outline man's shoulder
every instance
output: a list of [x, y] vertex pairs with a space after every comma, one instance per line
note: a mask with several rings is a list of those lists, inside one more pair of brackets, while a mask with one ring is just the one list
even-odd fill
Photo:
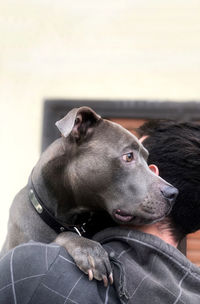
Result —
[[97, 303], [104, 303], [106, 297], [109, 297], [110, 301], [109, 303], [118, 303], [118, 301], [114, 289], [109, 287], [109, 292], [105, 289], [102, 283], [95, 281], [89, 282], [87, 275], [80, 271], [70, 256], [64, 248], [55, 244], [46, 244], [34, 242], [28, 242], [30, 243], [22, 244], [13, 249], [0, 260], [0, 303], [16, 303], [16, 299], [19, 304], [27, 303], [31, 304], [48, 302], [49, 304], [60, 303], [82, 303], [80, 304], [93, 303], [94, 296]]
[[116, 262], [116, 266], [114, 270], [114, 278], [120, 278], [118, 290], [126, 292], [126, 296], [130, 301], [130, 303], [145, 303], [146, 299], [150, 299], [148, 303], [155, 303], [155, 299], [159, 299], [159, 303], [173, 303], [179, 300], [185, 303], [192, 304], [200, 303], [200, 297], [199, 293], [200, 285], [200, 269], [189, 261], [179, 250], [155, 236], [137, 231], [116, 227], [103, 231], [94, 237], [101, 242]]
[[17, 298], [19, 303], [26, 303], [27, 299], [33, 294], [36, 289], [59, 254], [61, 248], [55, 244], [46, 244], [35, 242], [28, 242], [30, 243], [25, 243], [18, 246], [9, 251], [9, 252], [0, 259], [0, 303], [15, 303]]

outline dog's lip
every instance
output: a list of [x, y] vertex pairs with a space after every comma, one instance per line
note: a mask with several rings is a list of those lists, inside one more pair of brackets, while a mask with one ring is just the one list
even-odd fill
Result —
[[129, 214], [125, 211], [120, 209], [116, 209], [115, 211], [114, 209], [114, 216], [118, 221], [125, 222], [129, 222], [133, 220], [134, 216]]

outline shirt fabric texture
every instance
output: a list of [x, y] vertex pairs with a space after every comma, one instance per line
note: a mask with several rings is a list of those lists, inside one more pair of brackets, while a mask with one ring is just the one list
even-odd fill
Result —
[[78, 269], [72, 259], [64, 248], [54, 244], [47, 244], [32, 242], [20, 245], [12, 250], [0, 260], [0, 304], [97, 304], [101, 303], [110, 304], [126, 303], [133, 304], [200, 304], [200, 269], [194, 265], [178, 250], [155, 236], [132, 230], [116, 227], [112, 227], [105, 230], [95, 235], [94, 240], [101, 242], [109, 254], [114, 272], [114, 284], [104, 288], [103, 283], [95, 280], [89, 281], [87, 276]]

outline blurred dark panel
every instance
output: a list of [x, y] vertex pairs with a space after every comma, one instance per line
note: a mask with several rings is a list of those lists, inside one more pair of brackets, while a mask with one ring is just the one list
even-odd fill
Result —
[[173, 102], [164, 101], [160, 102], [158, 101], [134, 101], [120, 100], [116, 101], [106, 100], [80, 100], [76, 99], [72, 100], [64, 99], [49, 99], [44, 102], [43, 126], [42, 143], [42, 151], [54, 140], [59, 137], [59, 133], [54, 123], [68, 113], [73, 107], [87, 106], [92, 107], [98, 114], [105, 118], [115, 118], [140, 119], [144, 120], [153, 119], [162, 119], [185, 120], [200, 120], [200, 103], [191, 101], [192, 102]]

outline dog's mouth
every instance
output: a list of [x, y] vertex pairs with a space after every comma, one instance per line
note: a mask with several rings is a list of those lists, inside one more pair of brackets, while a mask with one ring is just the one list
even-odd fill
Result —
[[123, 224], [130, 223], [134, 225], [146, 225], [151, 224], [157, 222], [161, 220], [168, 215], [171, 210], [171, 206], [167, 206], [169, 207], [164, 210], [159, 211], [161, 212], [155, 212], [155, 209], [154, 211], [150, 208], [149, 210], [147, 207], [143, 208], [139, 208], [138, 210], [135, 210], [134, 214], [131, 214], [126, 211], [122, 209], [115, 209], [113, 212], [113, 218], [119, 225], [120, 223]]
[[119, 209], [118, 209], [114, 211], [114, 216], [117, 221], [128, 223], [127, 222], [133, 221], [134, 217], [134, 216], [129, 214], [123, 210]]

